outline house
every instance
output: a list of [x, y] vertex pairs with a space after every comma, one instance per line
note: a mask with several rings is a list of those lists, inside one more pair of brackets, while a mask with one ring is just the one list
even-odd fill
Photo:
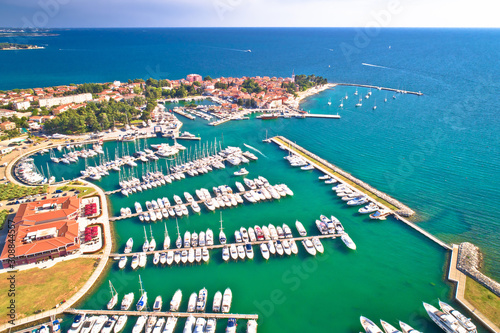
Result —
[[4, 131], [11, 130], [15, 129], [16, 128], [16, 124], [13, 122], [7, 121], [0, 124], [0, 129]]
[[18, 101], [20, 102], [15, 102], [13, 105], [16, 110], [24, 110], [28, 109], [31, 105], [30, 101]]
[[201, 75], [197, 74], [189, 74], [188, 76], [187, 74], [186, 80], [191, 83], [196, 81], [201, 82], [203, 81], [203, 77], [202, 79]]
[[81, 206], [81, 202], [79, 198], [73, 196], [49, 199], [21, 204], [17, 213], [13, 220], [8, 222], [14, 226], [13, 241], [14, 247], [10, 246], [12, 241], [6, 242], [0, 257], [1, 264], [4, 268], [8, 268], [10, 264], [17, 265], [27, 264], [68, 255], [78, 252], [80, 247], [78, 219], [80, 215]]

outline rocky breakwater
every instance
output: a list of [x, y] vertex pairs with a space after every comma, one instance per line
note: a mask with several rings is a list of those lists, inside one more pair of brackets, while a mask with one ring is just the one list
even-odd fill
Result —
[[496, 295], [500, 297], [500, 283], [499, 283], [485, 275], [478, 270], [481, 268], [482, 260], [482, 255], [478, 247], [471, 243], [465, 242], [459, 245], [457, 265], [458, 270], [462, 272], [475, 280], [491, 291]]

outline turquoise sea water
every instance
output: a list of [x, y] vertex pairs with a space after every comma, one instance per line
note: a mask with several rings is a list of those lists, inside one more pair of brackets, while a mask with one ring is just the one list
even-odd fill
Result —
[[[343, 119], [283, 119], [264, 122], [259, 120], [232, 122], [214, 128], [201, 121], [184, 120], [184, 129], [202, 136], [204, 141], [223, 140], [225, 145], [251, 145], [266, 155], [247, 167], [251, 176], [263, 175], [273, 183], [286, 182], [295, 193], [293, 198], [223, 210], [223, 217], [228, 235], [241, 226], [286, 223], [292, 226], [297, 218], [313, 233], [315, 220], [320, 214], [333, 214], [341, 220], [358, 247], [357, 252], [347, 251], [340, 240], [323, 242], [329, 252], [315, 259], [308, 258], [302, 248], [298, 257], [274, 259], [264, 262], [257, 252], [254, 262], [222, 263], [219, 251], [213, 251], [210, 264], [190, 267], [155, 268], [150, 261], [147, 269], [137, 272], [112, 270], [108, 276], [121, 294], [138, 290], [138, 273], [142, 277], [151, 301], [160, 293], [166, 303], [179, 287], [184, 291], [183, 309], [190, 293], [206, 286], [211, 300], [215, 292], [230, 287], [234, 291], [233, 310], [240, 313], [260, 313], [259, 332], [304, 332], [312, 327], [319, 331], [358, 332], [360, 328], [358, 317], [364, 315], [374, 320], [381, 318], [393, 323], [402, 320], [425, 332], [439, 332], [425, 316], [421, 301], [451, 300], [451, 285], [445, 283], [447, 253], [430, 241], [392, 220], [375, 223], [358, 215], [334, 196], [329, 187], [318, 181], [319, 173], [294, 170], [283, 161], [284, 151], [260, 141], [267, 135], [283, 135], [408, 205], [416, 211], [423, 227], [449, 242], [472, 241], [485, 252], [485, 270], [494, 277], [499, 279], [498, 221], [495, 208], [499, 198], [499, 125], [497, 92], [500, 73], [494, 65], [499, 62], [499, 30], [387, 30], [372, 39], [369, 44], [347, 58], [341, 51], [342, 43], [353, 43], [355, 29], [134, 29], [129, 30], [80, 30], [60, 31], [61, 36], [39, 39], [48, 45], [45, 50], [0, 53], [1, 88], [27, 87], [151, 76], [146, 68], [158, 68], [171, 78], [179, 78], [191, 72], [212, 76], [271, 75], [289, 76], [292, 69], [297, 73], [312, 73], [325, 76], [331, 81], [366, 83], [424, 92], [425, 96], [393, 95], [376, 90], [361, 108], [355, 108], [354, 87], [337, 87], [309, 98], [301, 106], [314, 113], [339, 113]], [[233, 168], [219, 171], [125, 198], [119, 194], [111, 196], [112, 210], [116, 215], [120, 208], [162, 196], [169, 196], [198, 188], [234, 183]], [[138, 218], [115, 223], [119, 250], [132, 235], [139, 250], [144, 232]], [[182, 232], [217, 228], [219, 216], [205, 211], [200, 215], [178, 220]], [[106, 282], [81, 307], [103, 308], [109, 297]], [[78, 167], [58, 169], [49, 163], [52, 173], [68, 178], [79, 173]], [[116, 188], [118, 179], [116, 174], [98, 182], [106, 190]], [[163, 239], [163, 223], [152, 224], [157, 243]], [[28, 64], [19, 71], [4, 64], [22, 62]], [[106, 143], [105, 147], [113, 156], [116, 143]], [[343, 109], [338, 109], [339, 99], [347, 94]], [[46, 155], [36, 159], [45, 168]], [[237, 52], [233, 49], [252, 49], [252, 53]], [[367, 89], [358, 89], [360, 97], [366, 95]], [[175, 229], [171, 220], [167, 223], [172, 234]], [[361, 63], [375, 64], [386, 68], [366, 66]], [[377, 111], [371, 108], [376, 99]]]

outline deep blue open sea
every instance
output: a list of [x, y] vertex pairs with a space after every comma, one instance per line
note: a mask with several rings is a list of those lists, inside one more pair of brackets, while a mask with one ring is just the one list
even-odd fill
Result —
[[[222, 135], [231, 144], [249, 143], [263, 151], [278, 163], [282, 157], [277, 150], [259, 143], [267, 130], [270, 135], [283, 135], [415, 209], [421, 227], [449, 242], [469, 241], [479, 246], [485, 254], [484, 272], [500, 280], [500, 221], [498, 217], [500, 198], [500, 98], [500, 30], [420, 29], [383, 29], [360, 42], [361, 29], [83, 29], [54, 31], [60, 36], [31, 38], [22, 42], [46, 46], [43, 50], [10, 51], [0, 52], [0, 89], [40, 87], [72, 83], [122, 81], [135, 78], [178, 79], [192, 73], [212, 76], [290, 76], [292, 72], [325, 76], [331, 82], [369, 84], [423, 92], [424, 96], [396, 95], [374, 90], [371, 99], [363, 101], [363, 107], [356, 109], [355, 88], [340, 86], [307, 99], [301, 107], [314, 113], [341, 114], [341, 120], [320, 119], [235, 122], [212, 128], [201, 122], [186, 123], [186, 129], [209, 140]], [[415, 233], [408, 228], [394, 227], [377, 228], [366, 222], [350, 225], [369, 246], [380, 247], [380, 254], [393, 261], [385, 264], [382, 257], [371, 258], [365, 253], [357, 264], [369, 266], [375, 288], [394, 283], [400, 273], [406, 280], [396, 287], [412, 289], [404, 299], [414, 298], [411, 304], [404, 304], [405, 313], [419, 306], [420, 292], [430, 299], [449, 292], [449, 285], [439, 281], [445, 275], [446, 255], [420, 237], [402, 237], [400, 233]], [[384, 294], [361, 305], [366, 298], [356, 295], [358, 307], [347, 300], [359, 290], [370, 294], [369, 285], [358, 289], [354, 283], [338, 294], [342, 299], [332, 300], [332, 310], [340, 315], [344, 309], [348, 318], [339, 322], [340, 331], [359, 331], [359, 324], [352, 323], [364, 311], [375, 318], [393, 313], [393, 319], [406, 319]], [[288, 331], [294, 331], [294, 316], [308, 316], [307, 312], [293, 315], [292, 309], [314, 302], [310, 295], [287, 293], [294, 302], [258, 328], [269, 333], [279, 328], [275, 320], [289, 321]], [[316, 207], [314, 195], [328, 195], [314, 185], [301, 185], [299, 173], [282, 174], [297, 190], [303, 206], [310, 200], [315, 213], [330, 209], [342, 209], [336, 205]], [[216, 274], [221, 271], [212, 265], [196, 271], [187, 269], [185, 274], [169, 274], [171, 281], [199, 288], [214, 284], [201, 274]], [[290, 266], [281, 261], [278, 268], [256, 271], [248, 281], [266, 285], [265, 293], [273, 291], [270, 278], [277, 277]], [[318, 278], [313, 283], [332, 283], [331, 298], [350, 282], [335, 276], [338, 281]], [[360, 267], [351, 267], [341, 258], [332, 261], [362, 280], [368, 272]], [[130, 229], [124, 223], [116, 228], [122, 245], [130, 235]], [[302, 214], [293, 204], [282, 204], [283, 214], [290, 217]], [[258, 173], [279, 176], [272, 163], [265, 161]], [[411, 283], [417, 267], [431, 275]], [[246, 271], [224, 272], [233, 279], [249, 273], [249, 264]], [[111, 197], [115, 213], [123, 205], [123, 199]], [[320, 331], [326, 331], [328, 320], [318, 319]], [[281, 214], [268, 206], [265, 210], [275, 219]], [[238, 219], [238, 209], [231, 210], [230, 219]], [[347, 94], [343, 109], [338, 108], [339, 100]], [[132, 222], [140, 234], [142, 228], [137, 220]], [[17, 42], [16, 38], [0, 38], [0, 42], [5, 41]], [[327, 316], [332, 312], [322, 310], [318, 315]], [[361, 97], [367, 93], [367, 89], [358, 89]], [[218, 283], [217, 289], [232, 283]], [[178, 285], [167, 287], [170, 294]], [[154, 232], [163, 233], [161, 224]], [[267, 218], [253, 212], [256, 218]], [[321, 300], [323, 308], [330, 303]], [[251, 305], [242, 308], [251, 312]], [[391, 298], [396, 303], [404, 300]]]

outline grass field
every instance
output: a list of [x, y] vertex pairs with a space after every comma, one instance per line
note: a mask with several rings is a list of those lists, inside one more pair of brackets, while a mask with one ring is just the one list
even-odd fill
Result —
[[35, 187], [31, 187], [21, 186], [11, 183], [7, 184], [0, 184], [0, 201], [7, 200], [15, 199], [30, 195], [38, 194], [47, 193], [48, 187], [47, 185]]
[[[58, 263], [54, 266], [46, 269], [33, 269], [22, 271], [16, 273], [15, 292], [16, 310], [19, 319], [33, 314], [36, 310], [46, 311], [51, 309], [64, 300], [68, 299], [78, 291], [86, 282], [93, 272], [96, 259], [74, 259]], [[6, 323], [9, 320], [7, 316], [7, 307], [10, 301], [10, 297], [7, 297], [10, 284], [7, 279], [7, 275], [3, 274], [0, 280], [0, 315], [0, 324]]]
[[5, 209], [4, 209], [0, 211], [0, 230], [3, 229], [4, 225], [6, 221], [7, 216], [9, 215], [9, 211]]
[[466, 281], [465, 298], [468, 301], [497, 326], [500, 326], [500, 298], [484, 287], [472, 279], [467, 277]]

